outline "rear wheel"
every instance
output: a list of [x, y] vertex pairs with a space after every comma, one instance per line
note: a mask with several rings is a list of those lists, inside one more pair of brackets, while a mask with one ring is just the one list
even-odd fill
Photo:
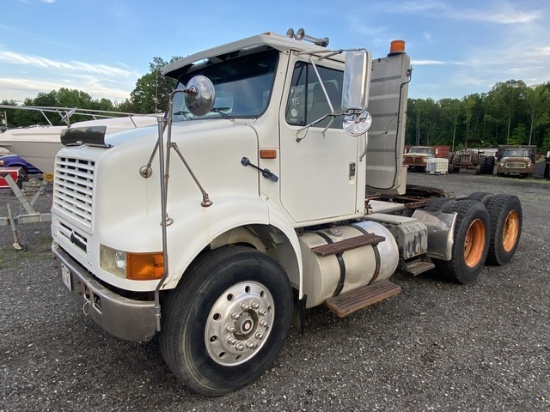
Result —
[[474, 282], [483, 268], [487, 255], [489, 247], [489, 215], [484, 205], [478, 201], [467, 199], [456, 202], [448, 208], [448, 212], [457, 212], [457, 217], [454, 232], [454, 241], [452, 249], [452, 256], [450, 261], [444, 261], [436, 260], [437, 271], [454, 282], [466, 284]]
[[489, 174], [493, 174], [494, 172], [495, 161], [495, 157], [493, 156], [488, 156], [486, 160], [487, 162], [487, 173]]
[[518, 197], [514, 195], [499, 194], [494, 196], [492, 200], [487, 205], [491, 223], [490, 243], [487, 261], [489, 264], [502, 265], [510, 261], [515, 253], [520, 239], [522, 227], [522, 212], [521, 203]]
[[293, 309], [293, 298], [291, 286], [283, 269], [274, 259], [253, 249], [235, 246], [215, 250], [200, 257], [187, 272], [175, 291], [169, 296], [163, 306], [163, 319], [160, 344], [163, 357], [170, 368], [186, 386], [199, 393], [211, 396], [220, 396], [253, 382], [270, 366], [277, 356], [289, 331]]
[[493, 199], [494, 195], [490, 193], [484, 192], [473, 192], [467, 197], [470, 199], [479, 201], [485, 205], [486, 206]]
[[446, 212], [450, 207], [456, 203], [456, 200], [445, 197], [440, 197], [436, 198], [430, 199], [424, 208], [425, 211], [430, 212]]

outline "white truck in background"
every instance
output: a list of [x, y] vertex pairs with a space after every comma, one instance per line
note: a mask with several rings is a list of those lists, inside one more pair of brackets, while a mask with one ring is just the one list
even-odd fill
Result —
[[514, 255], [521, 233], [521, 205], [515, 196], [475, 193], [463, 200], [430, 194], [431, 199], [407, 190], [403, 153], [408, 84], [412, 70], [402, 41], [393, 42], [390, 54], [373, 60], [368, 50], [329, 50], [327, 38], [317, 39], [290, 29], [286, 36], [265, 33], [194, 54], [164, 67], [163, 74], [179, 80], [165, 117], [159, 117], [157, 126], [106, 135], [104, 128], [68, 129], [61, 138], [65, 146], [56, 157], [52, 214], [52, 248], [63, 281], [89, 317], [109, 333], [131, 341], [147, 341], [159, 332], [162, 357], [182, 382], [197, 393], [219, 396], [253, 382], [271, 365], [281, 349], [292, 323], [301, 330], [306, 309], [324, 304], [341, 317], [400, 292], [400, 287], [388, 279], [399, 269], [415, 275], [433, 269], [461, 284], [476, 280], [486, 262], [504, 265]]

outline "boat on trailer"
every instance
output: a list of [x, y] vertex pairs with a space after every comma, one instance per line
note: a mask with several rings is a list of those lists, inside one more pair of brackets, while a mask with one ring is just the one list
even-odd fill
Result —
[[[0, 134], [0, 147], [18, 155], [46, 174], [53, 173], [56, 154], [63, 146], [60, 140], [61, 131], [73, 127], [107, 126], [107, 133], [113, 133], [140, 127], [156, 125], [158, 114], [140, 114], [57, 107], [19, 106], [0, 105], [0, 109], [33, 110], [41, 113], [49, 124], [45, 125], [36, 125], [25, 127], [6, 129]], [[45, 113], [58, 113], [65, 125], [53, 125]], [[70, 122], [71, 116], [80, 115], [88, 116], [92, 119], [73, 123]]]

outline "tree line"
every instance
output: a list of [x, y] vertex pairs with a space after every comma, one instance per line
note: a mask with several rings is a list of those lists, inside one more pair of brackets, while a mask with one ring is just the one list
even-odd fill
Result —
[[[541, 150], [550, 145], [550, 82], [538, 85], [528, 86], [520, 79], [496, 83], [489, 93], [471, 94], [459, 99], [446, 98], [436, 101], [432, 99], [408, 99], [406, 143], [410, 145], [449, 145], [453, 151], [469, 146], [494, 147], [500, 144], [534, 144]], [[168, 62], [157, 56], [149, 65], [150, 71], [138, 79], [129, 99], [119, 103], [104, 98], [97, 100], [92, 99], [90, 95], [82, 91], [64, 88], [46, 93], [40, 93], [33, 99], [25, 98], [23, 106], [49, 106], [136, 113], [152, 113], [164, 111], [168, 104], [168, 100], [176, 82], [159, 74], [161, 67], [180, 58], [175, 56]], [[44, 124], [45, 120], [42, 114], [34, 112], [6, 109], [6, 115], [9, 127], [16, 127], [34, 124]], [[61, 118], [55, 114], [46, 114], [52, 124], [62, 124]], [[2, 105], [17, 105], [14, 101], [3, 100]], [[71, 118], [72, 122], [88, 119], [76, 116]]]
[[[62, 88], [45, 93], [40, 93], [34, 98], [26, 98], [23, 102], [22, 106], [61, 107], [114, 112], [144, 114], [163, 112], [168, 105], [169, 97], [176, 84], [176, 80], [165, 77], [160, 74], [160, 69], [167, 64], [179, 59], [181, 57], [173, 57], [170, 61], [166, 61], [159, 57], [155, 57], [149, 65], [150, 71], [136, 81], [136, 86], [130, 94], [130, 98], [118, 103], [105, 98], [94, 100], [88, 93], [74, 89]], [[8, 127], [18, 127], [41, 124], [63, 125], [64, 121], [58, 113], [43, 113], [32, 111], [12, 109], [0, 109], [0, 115], [5, 110]], [[86, 120], [90, 120], [90, 116], [74, 115], [70, 119], [72, 123]], [[2, 100], [1, 105], [18, 106], [14, 100]]]
[[501, 144], [527, 144], [536, 145], [541, 151], [550, 145], [550, 82], [538, 85], [528, 86], [522, 81], [510, 80], [509, 81], [496, 83], [489, 93], [471, 94], [461, 99], [443, 99], [436, 101], [429, 99], [409, 99], [408, 103], [406, 143], [412, 145], [449, 145], [453, 151], [468, 147], [495, 147]]

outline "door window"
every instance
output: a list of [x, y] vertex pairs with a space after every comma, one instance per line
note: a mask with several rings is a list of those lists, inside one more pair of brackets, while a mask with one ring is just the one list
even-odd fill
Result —
[[[343, 72], [337, 70], [316, 66], [322, 79], [319, 79], [312, 65], [304, 62], [299, 62], [295, 64], [290, 92], [285, 113], [287, 123], [291, 125], [302, 126], [312, 123], [326, 115], [331, 114], [331, 110], [321, 84], [322, 82], [330, 100], [333, 109], [336, 114], [342, 115], [341, 104], [341, 100], [343, 76]], [[313, 125], [313, 127], [326, 127], [330, 121], [330, 117], [327, 118]], [[329, 128], [341, 128], [341, 122], [337, 122], [333, 121]]]

